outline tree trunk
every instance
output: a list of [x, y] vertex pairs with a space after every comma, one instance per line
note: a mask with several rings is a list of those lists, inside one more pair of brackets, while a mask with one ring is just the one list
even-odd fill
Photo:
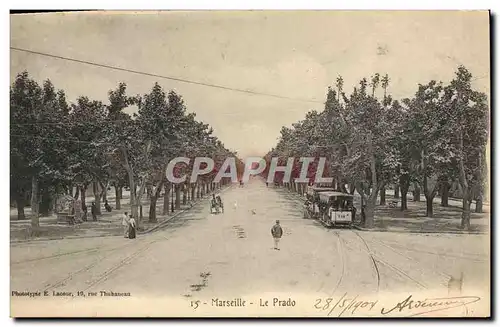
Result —
[[405, 191], [401, 190], [401, 211], [403, 211], [408, 210], [407, 203], [407, 190]]
[[[423, 189], [426, 200], [426, 217], [433, 217], [433, 200], [436, 195], [439, 188], [439, 183], [436, 177], [437, 176], [428, 176], [424, 174], [422, 182]], [[426, 171], [427, 164], [423, 159], [424, 165], [424, 171]]]
[[[470, 230], [471, 225], [470, 220], [470, 206], [472, 197], [470, 185], [466, 175], [465, 166], [463, 158], [460, 155], [459, 160], [459, 181], [462, 188], [463, 197], [463, 209], [461, 223], [461, 228], [464, 230]], [[459, 130], [459, 151], [463, 151], [464, 147], [463, 142], [463, 134], [462, 130]], [[481, 163], [481, 157], [479, 157], [479, 163]]]
[[433, 216], [433, 202], [434, 196], [428, 196], [427, 194], [425, 195], [426, 201], [426, 217], [428, 217], [432, 218]]
[[400, 197], [399, 192], [399, 185], [396, 184], [394, 190], [394, 198], [397, 199]]
[[176, 185], [175, 190], [175, 209], [180, 209], [181, 204], [180, 195], [180, 186], [178, 185]]
[[101, 194], [102, 202], [106, 203], [106, 202], [108, 199], [108, 188], [109, 182], [103, 183], [99, 182], [99, 184], [101, 187]]
[[38, 180], [36, 176], [32, 176], [32, 185], [31, 206], [32, 213], [31, 220], [31, 227], [36, 228], [40, 226], [39, 222], [38, 209], [38, 184], [39, 186]]
[[26, 219], [24, 210], [25, 204], [24, 195], [22, 194], [17, 194], [16, 197], [15, 202], [16, 200], [16, 205], [18, 214], [17, 216], [17, 220], [24, 220]]
[[380, 205], [385, 205], [386, 203], [386, 190], [384, 186], [382, 189], [381, 187], [380, 194]]
[[188, 190], [186, 186], [184, 186], [183, 191], [182, 200], [182, 204], [185, 205], [187, 204], [187, 198]]
[[157, 196], [155, 195], [151, 195], [150, 200], [149, 220], [150, 223], [156, 223], [157, 221], [156, 212]]
[[86, 208], [86, 195], [87, 185], [84, 185], [80, 187], [81, 199], [82, 210], [85, 210]]
[[475, 212], [478, 213], [482, 213], [483, 211], [483, 202], [482, 197], [480, 194], [476, 200], [475, 205]]
[[461, 229], [466, 230], [470, 230], [471, 225], [470, 220], [470, 213], [471, 215], [470, 208], [471, 202], [469, 199], [470, 195], [469, 194], [469, 190], [464, 189], [463, 192], [464, 193], [463, 200], [463, 209], [461, 223]]
[[402, 174], [404, 175], [400, 175], [399, 180], [399, 186], [398, 184], [401, 194], [401, 208], [400, 206], [401, 211], [403, 211], [408, 210], [407, 203], [407, 194], [409, 189], [410, 183], [409, 177], [408, 174]]
[[164, 188], [165, 193], [164, 194], [163, 212], [163, 215], [167, 215], [169, 211], [169, 204], [170, 194], [171, 184], [167, 182]]
[[122, 152], [124, 159], [124, 167], [127, 172], [129, 182], [130, 196], [129, 201], [131, 208], [131, 213], [133, 217], [137, 219], [138, 217], [138, 209], [136, 205], [135, 192], [136, 186], [134, 178], [134, 173], [131, 166], [130, 165], [128, 159], [128, 153], [125, 147], [119, 148]]
[[146, 190], [146, 182], [147, 181], [143, 180], [138, 192], [134, 195], [135, 201], [134, 207], [132, 208], [132, 212], [138, 214], [139, 217], [137, 221], [137, 229], [139, 229], [143, 218], [142, 198]]
[[41, 217], [45, 217], [49, 216], [49, 214], [51, 207], [51, 198], [49, 190], [45, 187], [44, 186], [41, 192], [41, 196], [39, 208], [39, 213]]
[[92, 185], [93, 193], [94, 197], [94, 201], [97, 211], [96, 210], [96, 215], [101, 215], [101, 198], [99, 190], [99, 187], [97, 182], [93, 182]]
[[413, 201], [416, 202], [420, 202], [420, 198], [421, 192], [420, 187], [417, 182], [416, 184], [415, 182], [414, 186], [413, 197]]
[[80, 195], [80, 188], [77, 184], [76, 187], [74, 198], [76, 201], [79, 197]]
[[149, 222], [153, 223], [157, 222], [156, 211], [156, 209], [157, 201], [160, 195], [163, 188], [163, 181], [161, 181], [154, 191], [151, 192], [150, 199], [150, 201]]
[[[372, 140], [372, 136], [371, 131], [368, 135], [368, 152], [370, 156], [371, 183], [372, 190], [370, 194], [366, 200], [366, 205], [364, 209], [365, 213], [365, 219], [364, 223], [366, 228], [372, 228], [374, 225], [374, 213], [379, 187], [383, 186], [385, 185], [379, 185], [378, 183], [376, 171], [376, 161], [374, 153]], [[362, 190], [365, 194], [371, 189], [369, 188], [365, 191], [363, 188]], [[358, 191], [362, 189], [358, 189]]]
[[99, 182], [100, 188], [100, 193], [99, 195], [103, 202], [104, 202], [104, 204], [107, 199], [107, 191], [108, 183], [104, 184]]
[[119, 210], [121, 209], [121, 195], [122, 187], [119, 187], [115, 186], [115, 201], [116, 209]]
[[449, 205], [448, 202], [449, 196], [449, 192], [450, 184], [447, 182], [442, 182], [441, 185], [441, 206], [446, 207], [450, 206]]
[[196, 184], [191, 184], [191, 201], [194, 201], [195, 200]]
[[374, 217], [375, 201], [369, 197], [366, 201], [366, 204], [364, 210], [365, 216], [364, 223], [364, 227], [367, 228], [373, 228], [374, 224]]

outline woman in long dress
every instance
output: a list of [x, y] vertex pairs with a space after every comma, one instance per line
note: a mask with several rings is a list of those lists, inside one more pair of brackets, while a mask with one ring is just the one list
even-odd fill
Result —
[[129, 233], [128, 235], [129, 239], [135, 239], [136, 237], [136, 224], [135, 219], [131, 216], [130, 215], [129, 226]]

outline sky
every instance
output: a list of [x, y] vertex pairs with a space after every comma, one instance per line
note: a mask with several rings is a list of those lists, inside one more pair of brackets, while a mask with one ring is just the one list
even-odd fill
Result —
[[19, 72], [26, 70], [37, 82], [50, 79], [58, 89], [64, 89], [70, 103], [80, 96], [107, 102], [108, 91], [116, 88], [119, 82], [127, 83], [129, 94], [145, 94], [157, 82], [166, 90], [174, 90], [183, 96], [188, 111], [196, 113], [198, 119], [210, 124], [225, 146], [238, 152], [241, 157], [262, 156], [276, 144], [282, 126], [288, 126], [304, 118], [309, 110], [323, 110], [328, 85], [334, 85], [338, 74], [344, 78], [344, 90], [349, 93], [363, 77], [369, 77], [375, 73], [388, 74], [391, 80], [388, 91], [396, 99], [413, 96], [419, 83], [426, 83], [433, 79], [448, 82], [459, 64], [465, 65], [474, 76], [473, 87], [489, 95], [490, 73], [489, 38], [489, 13], [485, 11], [422, 11], [418, 12], [334, 11], [248, 11], [128, 12], [66, 13], [11, 15], [11, 47], [19, 48], [155, 74], [291, 98], [285, 99], [244, 93], [123, 72], [11, 50], [11, 82]]

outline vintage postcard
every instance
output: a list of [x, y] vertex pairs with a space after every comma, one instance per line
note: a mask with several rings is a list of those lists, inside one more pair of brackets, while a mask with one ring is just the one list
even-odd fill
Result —
[[12, 317], [288, 317], [339, 318], [368, 317], [491, 317], [490, 131], [490, 12], [484, 11], [97, 11], [18, 14], [10, 14], [10, 293]]

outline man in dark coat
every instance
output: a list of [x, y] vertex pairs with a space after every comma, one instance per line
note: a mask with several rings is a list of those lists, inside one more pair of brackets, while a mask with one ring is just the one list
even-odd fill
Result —
[[279, 220], [276, 220], [276, 224], [271, 228], [271, 233], [274, 240], [274, 249], [276, 250], [280, 250], [279, 247], [279, 242], [283, 234], [283, 231], [280, 225], [280, 224]]
[[94, 202], [92, 202], [91, 208], [91, 212], [93, 221], [97, 221], [97, 208]]

